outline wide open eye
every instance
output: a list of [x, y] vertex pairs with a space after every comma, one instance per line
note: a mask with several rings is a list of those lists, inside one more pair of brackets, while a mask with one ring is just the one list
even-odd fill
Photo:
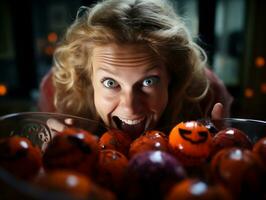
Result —
[[144, 87], [149, 87], [154, 85], [158, 83], [160, 79], [160, 78], [156, 76], [151, 76], [153, 77], [149, 77], [145, 79], [144, 79], [143, 83], [142, 83]]
[[107, 88], [117, 88], [119, 86], [117, 82], [114, 80], [110, 78], [106, 78], [108, 79], [105, 79], [102, 81], [103, 85]]

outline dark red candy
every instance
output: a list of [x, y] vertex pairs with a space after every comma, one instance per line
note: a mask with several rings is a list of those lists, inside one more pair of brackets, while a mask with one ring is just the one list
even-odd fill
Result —
[[260, 199], [263, 192], [263, 176], [264, 176], [261, 164], [256, 156], [250, 150], [246, 149], [239, 148], [233, 147], [235, 148], [226, 148], [221, 150], [215, 155], [211, 161], [211, 174], [214, 181], [222, 184], [229, 189], [236, 199]]
[[121, 153], [115, 150], [109, 149], [105, 149], [107, 150], [102, 150], [100, 151], [98, 168], [97, 171], [98, 171], [97, 178], [98, 183], [105, 187], [106, 187], [118, 193], [120, 192], [123, 185], [123, 182], [125, 178], [125, 174], [128, 166], [128, 159]]
[[75, 171], [71, 170], [65, 170], [59, 169], [61, 170], [51, 170], [39, 176], [35, 179], [33, 183], [38, 186], [47, 191], [57, 192], [57, 195], [62, 194], [56, 198], [60, 199], [106, 199], [115, 200], [116, 198], [113, 193], [100, 187], [92, 181], [89, 177]]
[[127, 156], [129, 148], [131, 143], [131, 139], [128, 135], [121, 131], [117, 129], [111, 129], [107, 131], [100, 137], [99, 141], [99, 145], [100, 149], [111, 149], [116, 150]]
[[170, 149], [167, 136], [162, 132], [154, 130], [150, 130], [150, 131], [145, 132], [145, 134], [139, 137], [132, 142], [130, 146], [129, 152], [129, 156], [130, 158], [134, 156], [135, 154], [147, 151], [154, 150], [159, 150], [167, 152], [170, 152]]
[[234, 128], [227, 128], [225, 129], [220, 131], [212, 138], [212, 142], [211, 153], [212, 156], [220, 150], [224, 148], [232, 147], [236, 147], [243, 148], [251, 150], [252, 148], [252, 142], [248, 135], [246, 134], [242, 131], [238, 129]]
[[266, 137], [264, 137], [262, 138], [255, 143], [253, 147], [253, 153], [255, 153], [259, 158], [263, 164], [265, 171], [266, 169]]
[[166, 197], [165, 200], [214, 200], [233, 200], [232, 196], [229, 191], [225, 189], [222, 185], [219, 184], [215, 185], [208, 185], [207, 182], [197, 179], [188, 178], [174, 185], [169, 192]]
[[56, 135], [53, 139], [48, 145], [44, 153], [43, 158], [43, 163], [45, 170], [62, 169], [71, 169], [76, 170], [81, 173], [91, 176], [95, 174], [95, 171], [97, 167], [98, 157], [99, 152], [98, 149], [98, 137], [89, 132], [85, 131], [78, 131], [74, 132], [68, 131], [67, 133], [63, 133]]
[[86, 176], [84, 175], [71, 170], [63, 170], [59, 169], [61, 170], [52, 170], [48, 172], [44, 173], [39, 176], [34, 180], [34, 184], [35, 184], [42, 187], [41, 188], [51, 191], [61, 192], [72, 196], [78, 198], [87, 198], [92, 192], [94, 187], [95, 187], [93, 182]]
[[38, 147], [34, 147], [32, 143], [29, 139], [25, 137], [16, 136], [12, 136], [10, 137], [2, 138], [0, 141], [0, 166], [7, 170], [8, 171], [12, 174], [19, 178], [25, 179], [29, 179], [35, 176], [39, 171], [42, 165], [42, 157], [40, 149]]

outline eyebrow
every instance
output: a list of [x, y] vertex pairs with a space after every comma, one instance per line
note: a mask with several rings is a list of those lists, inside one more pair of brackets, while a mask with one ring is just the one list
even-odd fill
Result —
[[96, 72], [101, 71], [107, 72], [111, 74], [115, 75], [115, 72], [114, 72], [107, 68], [103, 67], [99, 67]]

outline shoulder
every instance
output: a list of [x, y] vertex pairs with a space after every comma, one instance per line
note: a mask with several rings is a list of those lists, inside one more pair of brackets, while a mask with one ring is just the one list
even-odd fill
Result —
[[41, 80], [41, 82], [39, 88], [38, 110], [45, 112], [51, 112], [55, 111], [55, 108], [53, 103], [54, 97], [54, 90], [53, 79], [53, 75], [52, 70], [49, 70], [44, 76]]
[[210, 103], [211, 110], [214, 104], [219, 102], [223, 104], [225, 111], [225, 116], [229, 116], [230, 114], [231, 105], [233, 101], [233, 97], [231, 95], [228, 91], [223, 81], [210, 69], [206, 67], [205, 68], [205, 73], [209, 81], [210, 85], [209, 91], [207, 95], [204, 99], [203, 101], [206, 105], [207, 101], [209, 105]]

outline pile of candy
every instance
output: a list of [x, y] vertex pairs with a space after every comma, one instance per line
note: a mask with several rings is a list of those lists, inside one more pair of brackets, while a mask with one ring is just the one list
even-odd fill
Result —
[[108, 130], [99, 137], [90, 132], [75, 128], [68, 128], [57, 134], [50, 142], [43, 152], [25, 137], [17, 136], [4, 137], [0, 139], [0, 166], [18, 178], [27, 181], [31, 184], [48, 191], [60, 191], [78, 199], [102, 199], [106, 200], [125, 199], [163, 199], [167, 200], [204, 199], [219, 199], [223, 200], [238, 199], [262, 199], [266, 197], [265, 187], [266, 157], [266, 137], [260, 139], [254, 144], [245, 133], [235, 128], [227, 128], [214, 133], [198, 121], [186, 121], [178, 124], [167, 134], [160, 131], [152, 130], [146, 132], [136, 138], [130, 138], [127, 134], [115, 129]]

